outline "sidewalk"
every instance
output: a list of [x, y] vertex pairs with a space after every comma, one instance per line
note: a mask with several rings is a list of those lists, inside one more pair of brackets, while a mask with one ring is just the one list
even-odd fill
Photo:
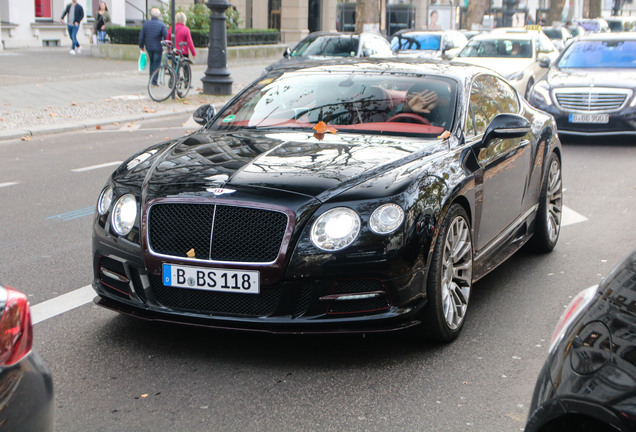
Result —
[[[186, 98], [170, 100], [159, 103], [152, 101], [147, 94], [148, 72], [138, 72], [136, 61], [111, 60], [87, 56], [85, 52], [73, 56], [68, 53], [69, 47], [61, 48], [43, 48], [0, 51], [0, 140], [20, 138], [27, 139], [31, 136], [96, 127], [109, 124], [135, 121], [193, 111], [202, 103], [212, 103], [218, 107], [229, 100], [231, 96], [213, 96], [201, 94], [203, 78], [207, 65], [193, 65], [193, 87]], [[275, 59], [264, 59], [248, 63], [228, 64], [235, 94], [259, 76], [266, 65], [272, 63]]]

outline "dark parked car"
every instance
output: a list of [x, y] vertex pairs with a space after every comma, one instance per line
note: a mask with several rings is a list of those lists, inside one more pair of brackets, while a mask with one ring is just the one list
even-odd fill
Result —
[[286, 65], [297, 65], [308, 61], [323, 60], [338, 58], [365, 57], [388, 58], [393, 57], [393, 52], [389, 43], [385, 38], [378, 34], [372, 33], [347, 33], [325, 32], [313, 32], [303, 39], [291, 50], [287, 49], [281, 60], [266, 67], [265, 72]]
[[531, 239], [537, 250], [550, 251], [558, 240], [561, 216], [561, 148], [553, 118], [529, 106], [502, 77], [483, 67], [430, 63], [363, 60], [278, 69], [260, 78], [232, 99], [216, 116], [207, 104], [197, 110], [194, 117], [206, 127], [188, 136], [157, 144], [125, 161], [112, 175], [99, 196], [93, 230], [94, 285], [97, 304], [143, 318], [246, 330], [279, 332], [360, 332], [402, 329], [419, 325], [435, 340], [451, 341], [463, 327], [473, 284]]
[[560, 134], [588, 136], [595, 134], [606, 136], [611, 135], [636, 135], [636, 60], [636, 33], [616, 33], [582, 35], [571, 43], [541, 81], [536, 83], [527, 98], [532, 105], [553, 115], [556, 119]]
[[55, 410], [52, 378], [39, 355], [32, 350], [33, 334], [29, 304], [26, 296], [17, 290], [0, 285], [0, 432], [52, 432], [54, 428], [54, 416]]
[[621, 263], [597, 286], [586, 289], [573, 299], [558, 323], [547, 360], [538, 378], [530, 409], [526, 432], [563, 432], [578, 431], [623, 432], [636, 431], [636, 250]]

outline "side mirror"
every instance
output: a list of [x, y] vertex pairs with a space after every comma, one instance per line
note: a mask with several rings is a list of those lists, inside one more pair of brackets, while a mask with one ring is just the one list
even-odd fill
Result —
[[486, 129], [482, 142], [483, 144], [487, 144], [491, 140], [495, 138], [509, 139], [522, 137], [529, 133], [531, 129], [531, 124], [525, 117], [515, 114], [500, 114], [494, 117]]
[[216, 115], [216, 111], [213, 105], [208, 104], [204, 104], [197, 108], [193, 114], [193, 120], [197, 123], [201, 125], [205, 125]]
[[545, 68], [549, 68], [551, 64], [551, 62], [549, 58], [547, 57], [543, 57], [539, 59], [539, 63], [540, 67]]
[[291, 52], [290, 48], [286, 48], [283, 53], [283, 57], [285, 58], [289, 58], [291, 56]]

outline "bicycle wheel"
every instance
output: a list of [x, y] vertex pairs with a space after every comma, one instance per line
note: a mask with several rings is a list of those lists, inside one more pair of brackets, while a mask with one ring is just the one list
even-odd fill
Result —
[[191, 67], [189, 63], [184, 60], [179, 64], [178, 73], [178, 78], [176, 90], [178, 96], [182, 98], [186, 96], [189, 91], [191, 83], [192, 76]]
[[164, 64], [159, 67], [151, 76], [148, 83], [148, 93], [153, 100], [159, 102], [163, 101], [170, 97], [175, 90], [176, 82], [174, 70], [169, 66]]

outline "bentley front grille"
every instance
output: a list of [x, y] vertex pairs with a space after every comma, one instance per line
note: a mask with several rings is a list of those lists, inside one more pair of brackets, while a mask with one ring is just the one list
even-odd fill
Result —
[[273, 210], [212, 204], [178, 203], [156, 203], [150, 209], [148, 215], [148, 237], [150, 249], [157, 254], [184, 258], [188, 257], [203, 260], [228, 262], [259, 263], [273, 262], [277, 259], [288, 223], [287, 215], [279, 211]]
[[632, 93], [628, 90], [615, 89], [605, 88], [584, 88], [580, 89], [558, 89], [554, 92], [557, 102], [563, 109], [572, 111], [585, 112], [606, 112], [615, 111], [621, 109]]

